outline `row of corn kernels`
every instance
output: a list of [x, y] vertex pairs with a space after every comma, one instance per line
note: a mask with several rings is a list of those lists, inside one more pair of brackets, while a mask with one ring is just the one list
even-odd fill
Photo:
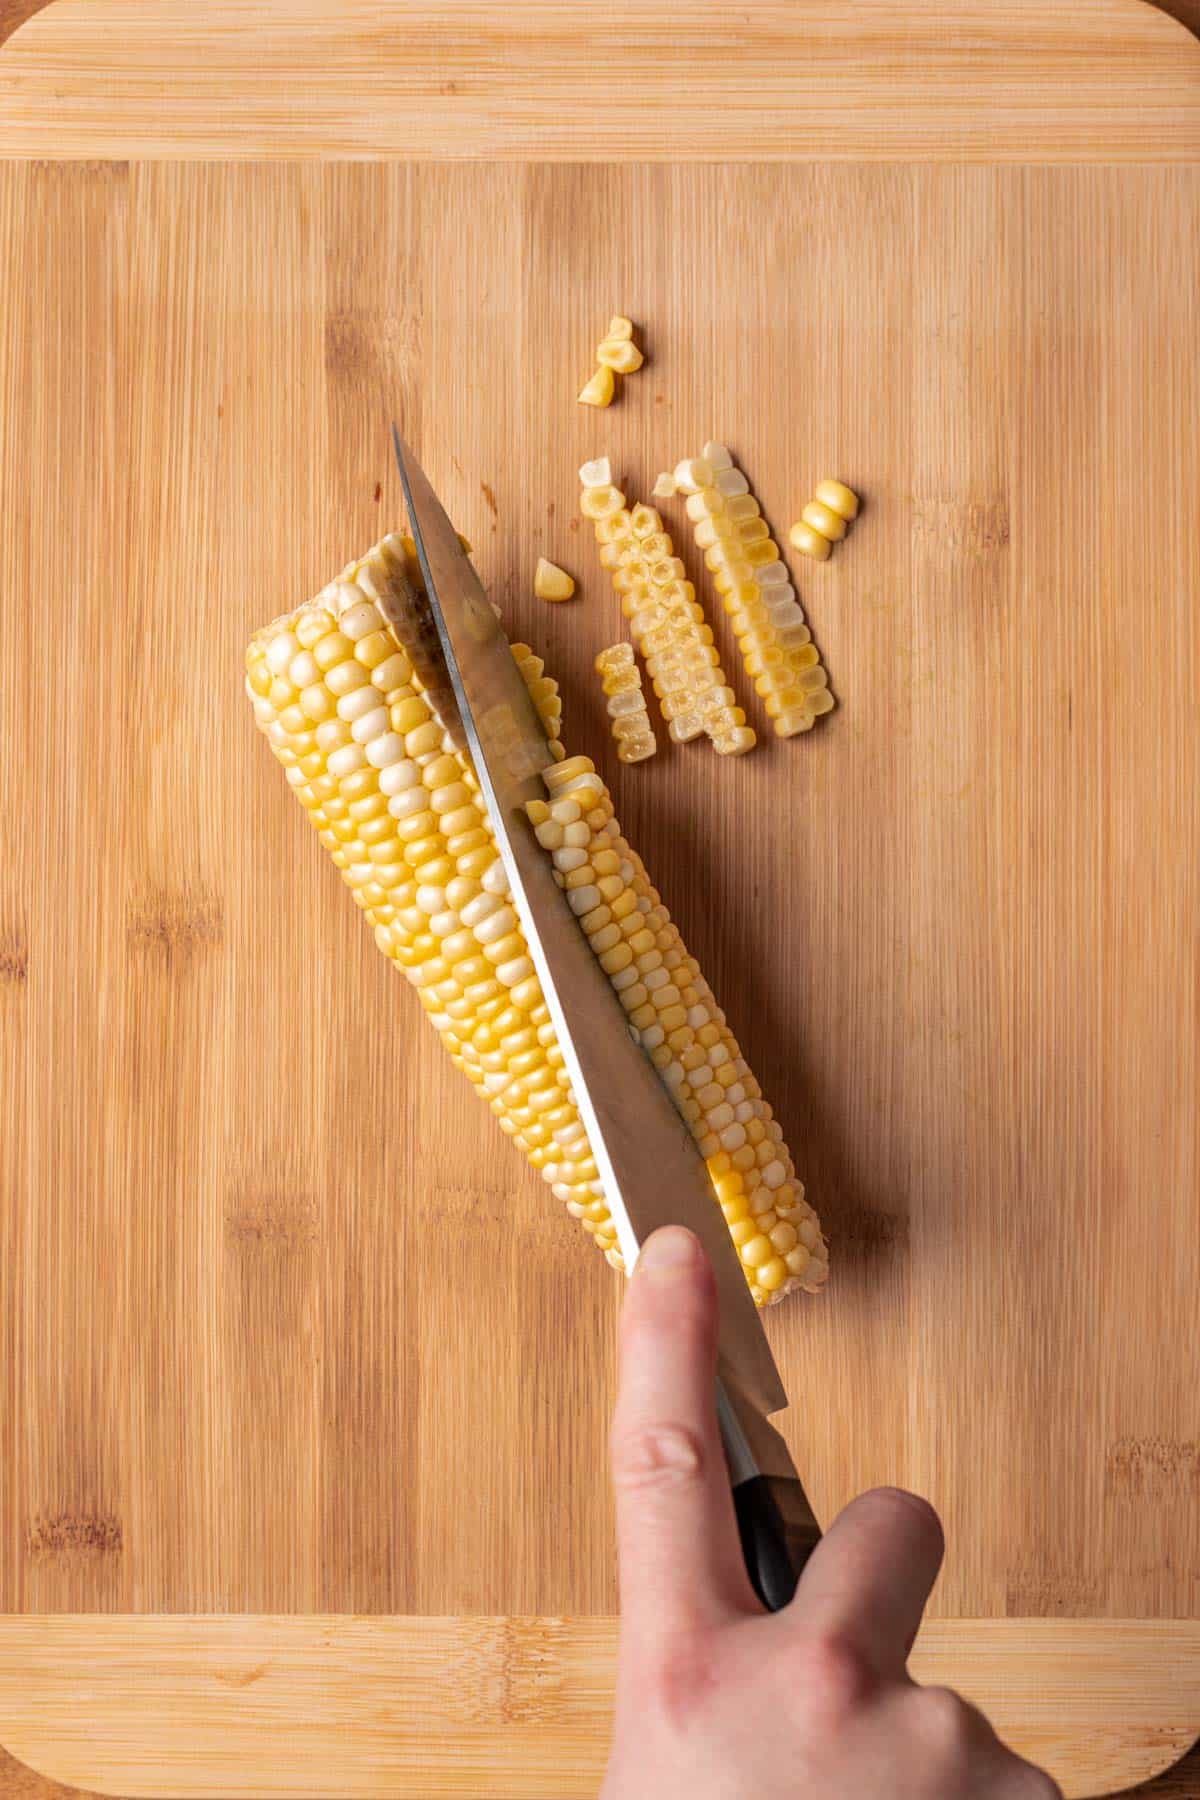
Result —
[[626, 507], [624, 494], [613, 484], [608, 459], [600, 459], [581, 468], [581, 511], [594, 523], [602, 562], [608, 567], [637, 644], [641, 650], [672, 739], [682, 743], [705, 732], [721, 754], [739, 754], [752, 747], [755, 740], [722, 669], [712, 633], [658, 512], [647, 506]]
[[811, 728], [815, 718], [835, 705], [822, 664], [778, 548], [746, 479], [723, 444], [708, 443], [701, 456], [678, 465], [673, 480], [687, 496], [687, 512], [694, 524], [695, 540], [714, 579], [738, 641], [747, 675], [752, 679], [779, 736], [786, 737]]
[[701, 1151], [756, 1300], [762, 1305], [797, 1286], [816, 1288], [825, 1278], [828, 1260], [816, 1217], [807, 1203], [780, 1129], [695, 959], [690, 956], [646, 871], [612, 816], [599, 828], [589, 825], [596, 793], [604, 793], [591, 761], [577, 756], [546, 771], [547, 801], [529, 808], [539, 841], [554, 859], [556, 875], [641, 1044], [658, 1071]]
[[595, 660], [595, 667], [600, 676], [613, 736], [616, 741], [619, 760], [626, 763], [642, 761], [656, 753], [657, 745], [644, 697], [641, 678], [631, 645], [619, 642], [604, 649]]

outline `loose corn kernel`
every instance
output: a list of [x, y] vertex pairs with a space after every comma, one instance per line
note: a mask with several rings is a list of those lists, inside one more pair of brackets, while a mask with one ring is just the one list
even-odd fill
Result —
[[535, 570], [534, 589], [535, 596], [546, 601], [556, 602], [568, 599], [575, 593], [576, 582], [567, 572], [543, 557], [539, 557]]
[[615, 389], [614, 373], [611, 367], [600, 364], [578, 394], [578, 401], [583, 404], [599, 408], [607, 407], [613, 400]]
[[831, 553], [831, 545], [828, 539], [801, 519], [790, 528], [789, 541], [792, 547], [814, 560], [820, 561], [827, 560]]
[[607, 338], [597, 346], [596, 353], [598, 363], [620, 374], [627, 374], [637, 371], [642, 365], [644, 360], [642, 352], [629, 340]]
[[836, 513], [820, 502], [814, 500], [806, 504], [802, 510], [801, 520], [832, 543], [844, 538], [846, 531], [846, 522]]
[[825, 479], [817, 483], [814, 492], [814, 498], [845, 521], [849, 522], [856, 518], [859, 510], [859, 498], [849, 487], [839, 481], [829, 479]]

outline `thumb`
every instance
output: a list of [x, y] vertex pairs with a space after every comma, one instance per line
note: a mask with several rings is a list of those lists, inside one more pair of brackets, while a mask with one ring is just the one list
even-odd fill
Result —
[[698, 1239], [680, 1227], [667, 1227], [653, 1234], [643, 1247], [630, 1282], [622, 1314], [619, 1389], [611, 1436], [623, 1618], [632, 1640], [643, 1647], [716, 1616], [755, 1609], [743, 1563], [715, 1411], [717, 1297], [710, 1266]]

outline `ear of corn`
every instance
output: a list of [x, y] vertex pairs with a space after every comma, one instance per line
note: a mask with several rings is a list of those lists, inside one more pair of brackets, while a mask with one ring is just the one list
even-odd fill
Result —
[[687, 495], [687, 511], [694, 523], [696, 545], [703, 551], [739, 643], [746, 673], [753, 681], [779, 736], [786, 737], [810, 729], [817, 716], [834, 708], [827, 677], [786, 568], [747, 481], [723, 444], [706, 444], [703, 456], [678, 464], [673, 478], [679, 491]]
[[[384, 611], [411, 604], [420, 579], [410, 541], [391, 536], [307, 604], [256, 634], [247, 652], [247, 688], [257, 720], [297, 797], [374, 931], [377, 944], [412, 984], [454, 1062], [613, 1265], [623, 1267], [612, 1220], [470, 763], [446, 736]], [[709, 987], [614, 817], [611, 798], [587, 758], [563, 759], [546, 773], [547, 798], [530, 809], [536, 834], [630, 1021], [698, 1143], [756, 1301], [769, 1304], [797, 1286], [816, 1290], [827, 1275], [827, 1250], [777, 1125]], [[527, 645], [512, 649], [553, 742], [559, 738], [561, 708], [556, 687]]]

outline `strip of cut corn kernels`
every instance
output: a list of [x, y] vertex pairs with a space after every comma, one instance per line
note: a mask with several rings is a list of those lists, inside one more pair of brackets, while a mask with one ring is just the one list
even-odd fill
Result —
[[[247, 653], [247, 689], [259, 724], [302, 805], [371, 925], [378, 945], [409, 979], [453, 1060], [487, 1101], [501, 1124], [615, 1266], [623, 1266], [613, 1223], [469, 760], [444, 734], [419, 678], [387, 623], [387, 612], [412, 603], [419, 578], [410, 543], [393, 535], [309, 603], [256, 634]], [[703, 977], [614, 819], [611, 799], [590, 763], [576, 757], [547, 771], [547, 801], [535, 824], [571, 906], [704, 1155], [756, 1301], [768, 1304], [795, 1287], [817, 1289], [828, 1271], [825, 1245], [776, 1124]], [[559, 737], [561, 704], [540, 660], [523, 644], [512, 649], [552, 740]]]
[[[574, 815], [579, 794], [590, 792], [598, 779], [588, 759], [574, 758], [546, 772], [547, 803], [530, 809], [540, 843], [551, 851], [562, 884], [637, 1034], [696, 1139], [757, 1300], [762, 1304], [796, 1280], [805, 1286], [815, 1258], [819, 1282], [828, 1264], [816, 1219], [808, 1206], [778, 1126], [697, 963], [689, 954], [642, 865], [613, 820], [591, 835], [585, 864], [578, 863], [576, 848], [558, 845], [558, 833]], [[605, 888], [615, 875], [625, 885]]]
[[595, 659], [595, 667], [600, 676], [612, 733], [617, 745], [618, 759], [627, 763], [643, 761], [656, 753], [657, 745], [644, 697], [641, 678], [632, 647], [627, 643], [619, 643], [602, 650]]
[[581, 512], [594, 523], [602, 563], [608, 568], [635, 640], [643, 656], [672, 739], [682, 743], [705, 733], [720, 754], [743, 754], [756, 742], [722, 668], [714, 637], [658, 512], [645, 504], [627, 508], [624, 495], [612, 482], [608, 459], [600, 459], [581, 468]]
[[678, 465], [672, 480], [684, 495], [698, 545], [713, 576], [738, 641], [747, 675], [752, 679], [779, 736], [787, 737], [810, 729], [816, 718], [835, 705], [824, 669], [782, 557], [746, 479], [725, 446], [709, 442], [700, 457]]

